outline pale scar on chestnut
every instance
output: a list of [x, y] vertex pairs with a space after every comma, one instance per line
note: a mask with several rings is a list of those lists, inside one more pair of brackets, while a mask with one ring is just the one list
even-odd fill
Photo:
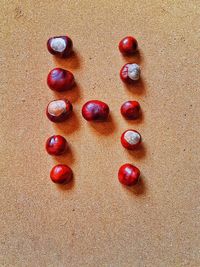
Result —
[[50, 45], [53, 50], [59, 52], [63, 52], [66, 48], [66, 41], [64, 39], [60, 38], [55, 38], [51, 40]]
[[63, 113], [66, 112], [66, 103], [62, 100], [56, 100], [58, 101], [54, 101], [49, 104], [48, 109], [49, 114], [51, 114], [53, 116], [59, 116]]
[[133, 145], [137, 144], [140, 140], [141, 137], [140, 136], [137, 132], [129, 131], [128, 131], [124, 134], [124, 138], [129, 144]]

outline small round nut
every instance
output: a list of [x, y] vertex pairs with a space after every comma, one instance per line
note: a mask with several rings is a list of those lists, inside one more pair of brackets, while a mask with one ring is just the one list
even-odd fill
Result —
[[119, 182], [124, 185], [129, 186], [134, 185], [138, 182], [140, 175], [140, 170], [135, 166], [131, 164], [127, 163], [123, 165], [122, 165], [119, 170], [118, 175]]
[[55, 91], [60, 92], [65, 91], [71, 89], [74, 84], [74, 76], [70, 71], [60, 68], [53, 68], [49, 73], [47, 77], [47, 83], [50, 89]]
[[119, 49], [121, 53], [127, 55], [132, 54], [136, 52], [138, 47], [138, 43], [136, 39], [132, 36], [128, 36], [124, 38], [120, 41], [119, 45]]
[[51, 37], [47, 42], [47, 48], [50, 53], [56, 56], [64, 58], [68, 56], [72, 51], [73, 45], [73, 43], [70, 37], [68, 36], [54, 36], [56, 37]]
[[127, 101], [123, 103], [120, 110], [121, 110], [121, 113], [123, 117], [129, 120], [134, 120], [138, 118], [140, 114], [140, 104], [136, 101]]
[[108, 118], [109, 112], [109, 108], [107, 104], [101, 101], [97, 100], [90, 100], [83, 105], [82, 110], [82, 116], [83, 116], [85, 120], [90, 121], [104, 121]]
[[67, 150], [68, 146], [66, 139], [63, 136], [59, 135], [54, 135], [50, 137], [49, 137], [46, 142], [46, 150], [48, 153], [48, 154], [52, 155], [57, 156], [62, 154]]
[[72, 180], [73, 176], [73, 173], [70, 167], [66, 165], [62, 164], [57, 164], [59, 165], [54, 166], [51, 171], [50, 173], [50, 177], [53, 182], [59, 184], [64, 184], [68, 183]]

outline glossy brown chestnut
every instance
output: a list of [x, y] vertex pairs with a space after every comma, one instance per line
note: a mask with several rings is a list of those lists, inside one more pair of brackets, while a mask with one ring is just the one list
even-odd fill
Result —
[[86, 119], [84, 120], [91, 121], [103, 121], [107, 119], [109, 114], [109, 108], [107, 104], [101, 101], [97, 100], [92, 100], [85, 103], [82, 108], [82, 116]]
[[66, 120], [71, 114], [73, 110], [73, 107], [70, 101], [66, 99], [57, 99], [59, 100], [54, 100], [49, 103], [46, 109], [46, 114], [50, 121], [51, 120], [53, 122], [61, 122]]
[[63, 68], [53, 68], [49, 73], [47, 77], [47, 83], [50, 89], [56, 91], [60, 92], [68, 90], [74, 85], [74, 76], [70, 71], [62, 69]]
[[129, 186], [134, 185], [138, 182], [140, 174], [140, 170], [138, 168], [131, 164], [127, 163], [127, 164], [122, 165], [119, 170], [118, 175], [119, 182], [124, 185]]
[[68, 183], [72, 180], [73, 176], [73, 172], [72, 172], [71, 168], [66, 165], [62, 164], [57, 164], [59, 165], [54, 166], [51, 171], [50, 173], [50, 177], [53, 182], [59, 184], [64, 184]]
[[138, 64], [134, 63], [128, 63], [126, 64], [121, 68], [120, 73], [120, 77], [123, 82], [128, 83], [132, 83], [138, 80], [139, 80], [140, 76], [140, 71], [141, 73], [140, 66]]
[[54, 135], [50, 137], [49, 137], [46, 142], [46, 151], [51, 155], [55, 155], [55, 156], [63, 154], [67, 149], [68, 145], [66, 140], [63, 136], [59, 135]]
[[141, 137], [140, 133], [134, 130], [130, 129], [128, 130], [127, 130], [122, 134], [121, 138], [121, 142], [122, 146], [126, 148], [127, 149], [132, 150], [138, 147], [138, 146], [141, 142]]
[[51, 37], [47, 42], [47, 47], [49, 52], [54, 55], [60, 57], [64, 58], [68, 56], [71, 52], [73, 47], [73, 43], [69, 36], [57, 36], [55, 37]]
[[138, 45], [137, 41], [134, 37], [130, 36], [128, 36], [124, 38], [119, 42], [119, 49], [121, 53], [129, 55], [130, 54], [132, 54], [136, 52], [138, 47]]
[[140, 104], [136, 101], [127, 101], [123, 103], [121, 107], [121, 112], [122, 116], [125, 116], [123, 117], [129, 120], [133, 120], [138, 118], [140, 114]]

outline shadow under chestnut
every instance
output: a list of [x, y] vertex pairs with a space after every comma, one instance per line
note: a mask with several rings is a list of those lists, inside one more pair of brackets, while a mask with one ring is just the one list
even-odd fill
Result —
[[66, 91], [60, 92], [53, 91], [57, 99], [64, 98], [68, 99], [72, 104], [79, 101], [81, 97], [81, 88], [79, 84], [75, 81], [75, 83], [72, 88]]
[[141, 142], [139, 146], [133, 150], [127, 150], [128, 154], [133, 158], [138, 159], [144, 158], [147, 152], [146, 149], [144, 142]]
[[75, 184], [74, 175], [73, 173], [73, 178], [72, 179], [69, 183], [63, 184], [56, 184], [57, 188], [61, 191], [66, 191], [72, 189], [74, 186]]
[[94, 121], [88, 122], [88, 125], [92, 128], [97, 132], [102, 135], [105, 135], [106, 136], [111, 134], [116, 130], [116, 126], [117, 127], [115, 122], [114, 121], [112, 114], [109, 114], [109, 116], [107, 120], [105, 121]]
[[139, 50], [138, 50], [133, 54], [127, 55], [121, 54], [121, 56], [125, 63], [133, 63], [140, 64], [144, 60], [142, 52]]
[[142, 77], [140, 77], [140, 79], [136, 81], [134, 81], [130, 83], [123, 83], [125, 88], [129, 90], [131, 93], [139, 95], [144, 95], [146, 94], [146, 90], [144, 81]]
[[76, 131], [80, 128], [80, 123], [78, 118], [75, 112], [73, 111], [69, 118], [63, 122], [55, 123], [54, 122], [53, 127], [56, 129], [54, 130], [58, 129], [64, 134], [66, 135], [71, 134]]
[[127, 119], [122, 116], [123, 119], [130, 124], [130, 128], [133, 127], [133, 126], [144, 122], [144, 114], [142, 110], [142, 107], [139, 114], [139, 117], [136, 119]]
[[146, 195], [147, 190], [147, 186], [145, 182], [144, 176], [141, 173], [141, 175], [137, 183], [138, 184], [136, 184], [132, 186], [123, 186], [129, 191], [135, 195]]
[[53, 57], [55, 64], [64, 69], [68, 70], [72, 70], [72, 71], [76, 69], [80, 68], [82, 59], [81, 58], [81, 57], [78, 51], [74, 49], [70, 54], [69, 56], [65, 58]]

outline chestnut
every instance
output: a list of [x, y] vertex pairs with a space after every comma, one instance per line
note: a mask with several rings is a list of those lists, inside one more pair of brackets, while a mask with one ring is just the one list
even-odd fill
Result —
[[140, 77], [140, 71], [141, 73], [140, 66], [138, 64], [132, 63], [128, 63], [124, 65], [120, 71], [120, 77], [123, 82], [131, 83], [138, 80]]
[[73, 176], [73, 173], [70, 167], [66, 165], [62, 164], [57, 164], [59, 165], [54, 166], [51, 171], [50, 173], [50, 177], [53, 182], [59, 184], [64, 184], [68, 183], [72, 180]]
[[141, 137], [140, 133], [134, 130], [129, 129], [131, 130], [126, 130], [121, 136], [121, 142], [122, 146], [126, 148], [127, 149], [132, 150], [138, 147], [138, 146], [141, 142]]
[[107, 119], [109, 114], [109, 108], [107, 104], [101, 101], [97, 100], [90, 100], [83, 105], [82, 110], [82, 116], [83, 116], [85, 120], [90, 121], [103, 121]]
[[138, 182], [140, 175], [140, 170], [132, 164], [127, 163], [123, 165], [122, 165], [119, 170], [118, 175], [119, 182], [124, 185], [129, 186], [134, 185]]
[[122, 116], [125, 116], [123, 117], [129, 120], [133, 120], [138, 118], [140, 114], [140, 104], [136, 101], [127, 101], [123, 103], [121, 107], [121, 112]]
[[59, 100], [54, 100], [49, 103], [46, 109], [46, 114], [50, 121], [51, 120], [53, 122], [60, 122], [64, 121], [69, 117], [73, 110], [73, 107], [70, 101], [66, 99], [57, 99]]
[[74, 76], [70, 71], [62, 69], [63, 68], [53, 68], [49, 73], [47, 77], [47, 83], [50, 89], [56, 91], [60, 92], [68, 90], [74, 85]]
[[48, 39], [47, 44], [47, 48], [50, 53], [56, 56], [63, 58], [67, 57], [72, 51], [73, 45], [73, 43], [70, 37], [68, 36], [56, 36]]
[[46, 150], [48, 153], [48, 154], [57, 156], [63, 154], [66, 150], [68, 146], [66, 139], [63, 136], [59, 135], [54, 135], [50, 137], [49, 137], [46, 142]]
[[118, 46], [121, 53], [127, 55], [132, 54], [136, 52], [138, 47], [138, 43], [136, 39], [132, 36], [126, 36], [128, 37], [124, 37], [119, 43], [119, 46]]

